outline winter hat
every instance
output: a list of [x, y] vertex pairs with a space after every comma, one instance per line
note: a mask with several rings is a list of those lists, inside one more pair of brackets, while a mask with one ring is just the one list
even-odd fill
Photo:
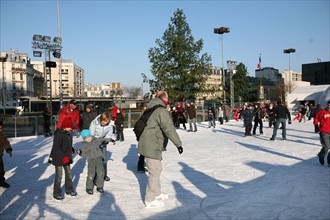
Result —
[[71, 120], [67, 118], [66, 117], [62, 123], [62, 127], [65, 128], [72, 128], [73, 127], [73, 123], [72, 120]]
[[82, 129], [81, 135], [83, 139], [87, 138], [87, 137], [91, 136], [91, 134], [89, 130], [88, 129], [84, 129], [83, 131]]

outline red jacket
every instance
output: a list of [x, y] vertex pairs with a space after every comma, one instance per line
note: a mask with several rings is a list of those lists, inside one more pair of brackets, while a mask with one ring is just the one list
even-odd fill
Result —
[[73, 124], [73, 130], [79, 130], [80, 128], [80, 113], [78, 109], [76, 109], [72, 111], [70, 108], [69, 103], [67, 106], [63, 106], [60, 111], [59, 113], [58, 120], [56, 126], [58, 128], [60, 128], [62, 126], [62, 122], [63, 122], [65, 118], [72, 120]]
[[319, 126], [320, 130], [320, 132], [325, 133], [326, 133], [330, 134], [330, 111], [326, 108], [327, 109], [322, 109], [319, 113], [318, 112], [314, 118], [314, 124]]

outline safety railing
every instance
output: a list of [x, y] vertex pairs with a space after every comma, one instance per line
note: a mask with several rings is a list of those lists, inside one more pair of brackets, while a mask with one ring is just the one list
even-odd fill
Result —
[[[3, 130], [7, 137], [11, 138], [12, 137], [18, 137], [31, 136], [44, 135], [44, 120], [43, 116], [11, 116], [7, 117], [0, 117], [0, 120], [3, 121], [4, 126]], [[141, 111], [127, 110], [125, 113], [125, 119], [124, 128], [132, 128], [137, 120], [141, 115]], [[207, 113], [206, 109], [204, 110], [197, 110], [197, 114], [196, 118], [198, 123], [200, 122], [207, 121]], [[52, 119], [51, 127], [52, 133], [55, 129], [55, 125], [56, 121], [55, 115]]]

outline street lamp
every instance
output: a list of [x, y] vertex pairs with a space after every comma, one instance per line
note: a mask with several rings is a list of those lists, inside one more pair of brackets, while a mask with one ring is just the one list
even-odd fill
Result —
[[[51, 43], [51, 37], [47, 36], [44, 36], [35, 34], [33, 37], [32, 46], [33, 49], [40, 49], [45, 50], [46, 55], [45, 56], [45, 60], [48, 56], [48, 61], [46, 61], [46, 67], [48, 67], [49, 76], [50, 90], [49, 96], [50, 100], [50, 110], [52, 113], [52, 85], [51, 72], [51, 68], [55, 68], [56, 66], [56, 62], [54, 62], [50, 61], [50, 55], [52, 51], [52, 55], [56, 58], [60, 58], [61, 54], [62, 46], [61, 47], [62, 39], [59, 37], [54, 37], [53, 39], [53, 43]], [[39, 57], [43, 56], [41, 51], [33, 51], [33, 55]], [[45, 76], [46, 91], [48, 91], [47, 81], [47, 77], [46, 70], [44, 74]]]
[[223, 91], [224, 103], [226, 103], [226, 98], [225, 85], [225, 81], [224, 64], [224, 56], [223, 43], [223, 39], [222, 35], [225, 33], [229, 33], [230, 32], [230, 28], [226, 27], [221, 27], [219, 28], [214, 28], [214, 33], [216, 34], [220, 34], [221, 36], [222, 55], [222, 72], [223, 84], [222, 88], [223, 86]]
[[291, 77], [290, 62], [290, 55], [291, 53], [295, 53], [296, 50], [293, 48], [288, 48], [290, 49], [285, 49], [284, 48], [283, 53], [288, 54], [289, 54], [289, 93], [291, 93]]
[[234, 84], [233, 75], [236, 74], [236, 68], [237, 62], [235, 61], [228, 60], [227, 63], [227, 68], [229, 69], [230, 79], [230, 104], [232, 111], [234, 108]]
[[6, 52], [4, 56], [3, 55], [1, 52], [0, 62], [2, 62], [2, 97], [3, 113], [5, 116], [6, 112], [6, 102], [5, 85], [6, 85], [5, 80], [4, 67], [4, 63], [7, 61], [8, 55]]

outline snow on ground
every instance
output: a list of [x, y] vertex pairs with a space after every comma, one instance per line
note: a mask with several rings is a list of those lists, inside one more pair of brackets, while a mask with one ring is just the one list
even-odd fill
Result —
[[[125, 141], [114, 145], [108, 144], [108, 171], [111, 181], [105, 183], [105, 193], [101, 194], [95, 191], [93, 195], [88, 195], [85, 190], [86, 176], [87, 172], [86, 159], [76, 155], [72, 167], [74, 187], [79, 194], [75, 197], [66, 196], [63, 201], [53, 200], [54, 167], [47, 162], [53, 139], [39, 136], [16, 138], [9, 139], [14, 149], [12, 159], [5, 153], [4, 158], [7, 182], [12, 186], [8, 189], [0, 188], [0, 220], [13, 219], [330, 219], [330, 167], [320, 165], [316, 155], [321, 148], [318, 134], [314, 133], [312, 122], [301, 123], [295, 122], [291, 125], [287, 125], [287, 141], [281, 141], [281, 130], [279, 130], [275, 141], [269, 141], [273, 129], [266, 125], [263, 136], [243, 137], [244, 129], [241, 122], [231, 121], [214, 129], [208, 127], [207, 123], [198, 124], [198, 130], [195, 134], [179, 128], [178, 132], [183, 142], [184, 153], [180, 156], [172, 143], [168, 144], [167, 151], [163, 153], [163, 172], [161, 177], [162, 191], [169, 195], [164, 208], [146, 209], [143, 202], [143, 198], [147, 182], [147, 174], [136, 173], [136, 166], [138, 158], [136, 141], [132, 129], [124, 129]], [[80, 148], [81, 137], [74, 140], [75, 148]]]

